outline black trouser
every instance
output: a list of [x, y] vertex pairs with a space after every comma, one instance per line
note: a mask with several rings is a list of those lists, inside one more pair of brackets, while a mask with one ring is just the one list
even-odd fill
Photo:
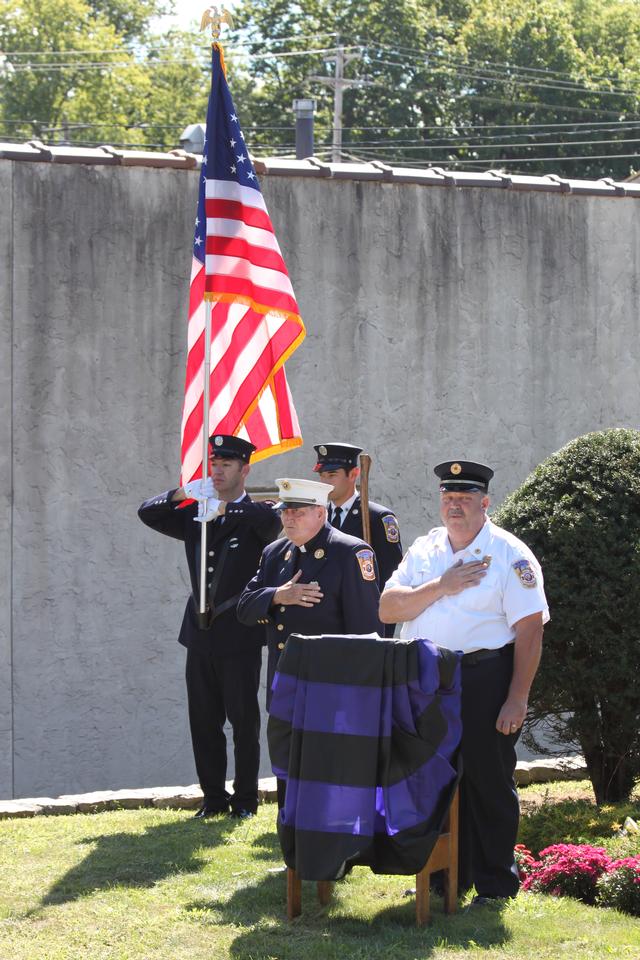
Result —
[[[256, 812], [258, 792], [260, 717], [258, 695], [261, 661], [260, 647], [237, 656], [221, 656], [191, 648], [187, 649], [186, 674], [190, 728], [197, 773], [207, 804], [213, 807], [226, 808], [230, 802], [232, 809]], [[227, 761], [226, 740], [223, 728], [227, 718], [233, 729], [235, 772], [232, 797], [227, 794], [225, 787]]]
[[513, 668], [513, 644], [499, 656], [469, 664], [462, 660], [462, 741], [463, 775], [460, 788], [460, 888], [464, 890], [474, 885], [479, 896], [514, 897], [520, 887], [514, 859], [514, 852], [519, 820], [519, 805], [514, 779], [516, 760], [515, 746], [520, 732], [506, 736], [496, 730], [495, 723], [507, 695]]

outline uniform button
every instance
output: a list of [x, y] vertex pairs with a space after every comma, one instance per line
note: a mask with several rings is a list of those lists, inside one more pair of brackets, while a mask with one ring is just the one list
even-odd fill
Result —
[[283, 624], [279, 624], [278, 623], [277, 628], [279, 631], [283, 631], [284, 630], [284, 626]]
[[283, 642], [279, 642], [281, 643], [278, 643], [278, 649], [280, 650], [284, 649], [285, 644]]
[[280, 612], [283, 613], [285, 612], [285, 606], [280, 606]]
[[208, 555], [211, 557], [214, 556], [214, 551], [209, 551]]
[[208, 572], [213, 572], [214, 567], [208, 567]]

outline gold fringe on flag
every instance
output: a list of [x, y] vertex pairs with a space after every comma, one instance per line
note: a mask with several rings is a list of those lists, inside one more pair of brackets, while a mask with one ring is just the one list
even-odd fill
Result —
[[216, 41], [212, 41], [212, 47], [218, 51], [220, 64], [221, 68], [226, 80], [227, 78], [227, 73], [225, 60], [222, 45]]

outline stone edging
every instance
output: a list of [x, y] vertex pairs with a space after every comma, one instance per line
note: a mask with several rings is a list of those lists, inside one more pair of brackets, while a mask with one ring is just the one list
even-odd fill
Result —
[[[187, 786], [163, 787], [94, 792], [85, 794], [65, 795], [56, 798], [40, 797], [0, 801], [0, 819], [21, 818], [43, 815], [57, 815], [77, 813], [96, 813], [109, 810], [151, 807], [163, 809], [196, 809], [202, 801], [202, 792], [198, 784]], [[583, 779], [588, 775], [583, 758], [579, 756], [555, 758], [539, 758], [529, 762], [519, 761], [516, 768], [516, 782], [518, 786], [551, 781]], [[274, 777], [261, 779], [259, 783], [259, 802], [270, 802], [276, 800], [276, 781]], [[231, 791], [231, 782], [226, 786]]]

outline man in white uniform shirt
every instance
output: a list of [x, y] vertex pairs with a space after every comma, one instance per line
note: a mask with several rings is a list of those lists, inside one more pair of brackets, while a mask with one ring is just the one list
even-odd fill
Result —
[[527, 710], [529, 691], [540, 662], [543, 625], [549, 618], [540, 566], [528, 546], [487, 519], [488, 485], [494, 470], [484, 465], [464, 460], [449, 460], [433, 469], [440, 482], [440, 512], [443, 525], [413, 543], [400, 565], [388, 581], [380, 602], [380, 617], [383, 622], [403, 622], [402, 638], [426, 638], [441, 646], [462, 652], [462, 719], [463, 723], [460, 837], [460, 889], [476, 886], [475, 904], [517, 895], [519, 881], [513, 853], [518, 829], [519, 808], [514, 779], [516, 759], [515, 747]]

